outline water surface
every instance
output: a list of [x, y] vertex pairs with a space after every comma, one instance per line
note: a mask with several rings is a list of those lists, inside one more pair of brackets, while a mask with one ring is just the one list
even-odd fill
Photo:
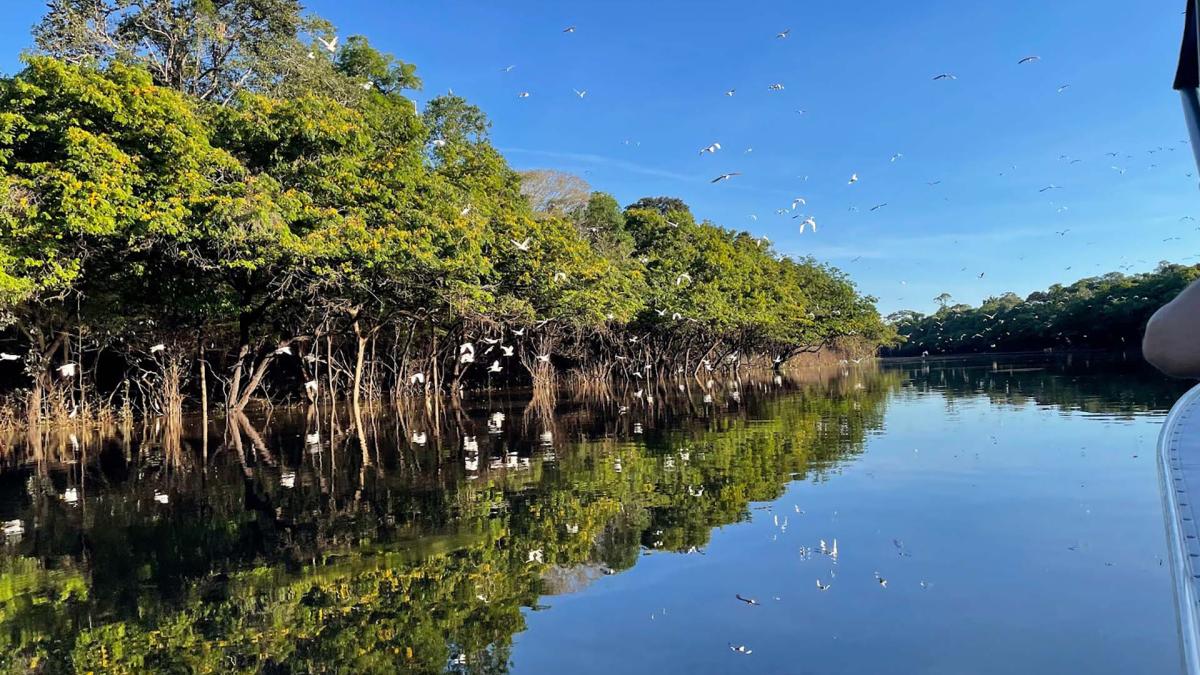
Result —
[[11, 671], [480, 672], [1093, 673], [1178, 672], [1177, 638], [1154, 458], [1156, 427], [1184, 386], [1159, 377], [1129, 357], [1075, 357], [900, 362], [761, 379], [667, 382], [653, 389], [564, 394], [555, 407], [528, 405], [519, 393], [469, 396], [462, 410], [418, 407], [353, 417], [344, 409], [265, 414], [211, 425], [207, 449], [198, 430], [176, 444], [149, 425], [90, 434], [62, 432], [10, 447], [0, 474], [0, 520], [21, 522], [0, 548], [0, 665]]

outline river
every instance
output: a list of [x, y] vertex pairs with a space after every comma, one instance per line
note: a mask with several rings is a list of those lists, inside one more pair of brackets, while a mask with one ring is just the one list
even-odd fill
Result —
[[347, 410], [275, 411], [210, 427], [207, 447], [196, 427], [178, 444], [150, 424], [10, 442], [0, 469], [0, 520], [7, 522], [0, 557], [0, 666], [10, 671], [182, 672], [961, 673], [1171, 673], [1181, 668], [1155, 461], [1157, 425], [1187, 385], [1163, 379], [1131, 355], [1074, 355], [1049, 357], [993, 357], [873, 363], [732, 381], [726, 378], [561, 394], [555, 406], [530, 405], [519, 392], [468, 395], [461, 410], [419, 406], [353, 418]]

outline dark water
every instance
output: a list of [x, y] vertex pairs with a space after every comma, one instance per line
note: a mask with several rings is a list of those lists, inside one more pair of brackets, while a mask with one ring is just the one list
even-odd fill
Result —
[[360, 427], [342, 410], [273, 415], [212, 426], [206, 454], [198, 430], [178, 447], [150, 428], [116, 429], [108, 434], [52, 434], [39, 444], [12, 447], [0, 475], [0, 520], [13, 521], [0, 554], [0, 666], [12, 672], [349, 672], [1146, 673], [1178, 672], [1177, 642], [1153, 447], [1162, 416], [1184, 388], [1118, 356], [1050, 360], [955, 360], [803, 373], [781, 381], [715, 382], [706, 404], [704, 385], [667, 383], [647, 398], [564, 395], [554, 410], [525, 405], [520, 396], [469, 399], [465, 411], [423, 410], [367, 416]]

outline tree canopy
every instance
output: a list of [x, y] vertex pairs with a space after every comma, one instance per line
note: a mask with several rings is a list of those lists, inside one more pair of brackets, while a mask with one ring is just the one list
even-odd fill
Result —
[[[333, 27], [287, 0], [55, 0], [35, 33], [44, 55], [28, 56], [24, 71], [0, 81], [0, 304], [7, 328], [0, 339], [25, 365], [15, 384], [29, 391], [29, 417], [83, 410], [101, 400], [159, 410], [177, 386], [193, 393], [201, 365], [217, 379], [232, 410], [273, 389], [282, 398], [437, 389], [455, 393], [470, 383], [547, 382], [557, 370], [590, 369], [593, 376], [648, 377], [783, 361], [798, 354], [831, 348], [866, 353], [893, 339], [892, 331], [843, 274], [816, 261], [778, 256], [766, 241], [695, 218], [687, 204], [674, 197], [647, 197], [622, 210], [615, 198], [562, 171], [515, 171], [491, 143], [486, 113], [457, 95], [436, 96], [420, 108], [404, 94], [421, 85], [412, 65], [377, 51], [361, 36], [337, 40]], [[181, 382], [156, 385], [168, 362], [176, 364]]]
[[903, 343], [887, 351], [890, 355], [909, 355], [1057, 349], [1139, 349], [1146, 324], [1153, 312], [1172, 299], [1190, 283], [1200, 277], [1200, 266], [1187, 266], [1163, 262], [1152, 272], [1129, 275], [1117, 272], [1079, 280], [1067, 286], [1056, 284], [1044, 291], [1033, 292], [1023, 299], [1012, 292], [986, 299], [980, 306], [950, 305], [948, 293], [934, 298], [942, 307], [930, 316], [906, 309], [888, 316], [888, 321], [902, 337]]

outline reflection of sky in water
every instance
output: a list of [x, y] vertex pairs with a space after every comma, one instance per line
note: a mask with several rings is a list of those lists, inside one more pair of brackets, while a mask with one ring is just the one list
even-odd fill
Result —
[[0, 557], [0, 666], [19, 671], [36, 662], [62, 668], [159, 670], [209, 666], [303, 670], [332, 662], [362, 672], [441, 670], [544, 672], [1170, 672], [1177, 667], [1174, 619], [1152, 447], [1162, 413], [1183, 389], [1122, 360], [1073, 358], [1071, 362], [946, 361], [806, 375], [803, 382], [694, 383], [605, 401], [561, 400], [552, 415], [517, 398], [469, 399], [464, 412], [370, 419], [361, 444], [347, 416], [276, 414], [269, 424], [247, 420], [227, 442], [213, 442], [205, 469], [193, 438], [174, 450], [133, 430], [99, 441], [92, 435], [46, 438], [40, 463], [17, 463], [0, 473], [0, 521], [17, 524]]

